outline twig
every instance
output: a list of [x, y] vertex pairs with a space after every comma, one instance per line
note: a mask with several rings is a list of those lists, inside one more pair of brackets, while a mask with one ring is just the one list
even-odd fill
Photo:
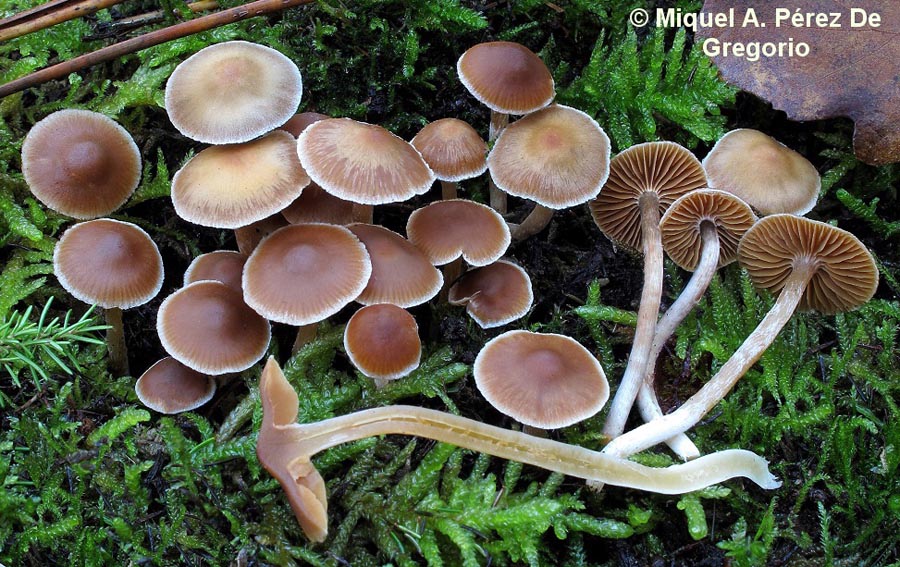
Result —
[[[156, 10], [149, 12], [117, 20], [107, 24], [108, 30], [104, 35], [111, 35], [116, 32], [125, 29], [133, 29], [150, 23], [154, 23], [163, 19], [165, 15], [165, 10]], [[219, 6], [217, 0], [199, 0], [189, 3], [185, 6], [193, 13], [217, 9]]]
[[60, 8], [40, 15], [32, 19], [28, 19], [19, 23], [0, 30], [0, 41], [6, 41], [36, 31], [82, 16], [92, 14], [100, 10], [120, 3], [125, 0], [85, 0], [78, 2], [64, 5]]
[[78, 0], [51, 0], [44, 3], [23, 11], [17, 13], [0, 20], [0, 29], [5, 29], [19, 22], [34, 18], [43, 13], [56, 10], [61, 6], [78, 2]]
[[312, 0], [258, 0], [253, 2], [164, 28], [118, 43], [35, 72], [0, 86], [0, 98], [46, 82], [64, 77], [69, 74], [87, 67], [179, 38], [225, 25], [231, 23], [312, 2]]

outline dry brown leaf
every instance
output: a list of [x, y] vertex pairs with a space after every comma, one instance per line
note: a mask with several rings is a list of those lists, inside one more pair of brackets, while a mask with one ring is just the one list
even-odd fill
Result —
[[[698, 38], [717, 40], [720, 49], [728, 42], [747, 43], [784, 43], [784, 53], [793, 44], [795, 56], [760, 57], [755, 63], [743, 57], [717, 55], [712, 57], [726, 80], [770, 102], [794, 120], [812, 120], [836, 117], [849, 117], [855, 121], [854, 151], [861, 160], [874, 165], [900, 161], [900, 0], [755, 0], [751, 5], [761, 25], [742, 25], [747, 11], [746, 3], [736, 3], [732, 0], [706, 0], [702, 14], [727, 13], [734, 8], [734, 26], [697, 29]], [[851, 27], [852, 15], [861, 20], [861, 11], [880, 16], [879, 27], [869, 26]], [[797, 28], [784, 18], [776, 28], [778, 8], [789, 10], [790, 17], [803, 17], [803, 25]], [[801, 42], [809, 45], [808, 56], [802, 57], [796, 54]], [[824, 14], [807, 21], [806, 14]], [[707, 53], [714, 44], [707, 44]]]

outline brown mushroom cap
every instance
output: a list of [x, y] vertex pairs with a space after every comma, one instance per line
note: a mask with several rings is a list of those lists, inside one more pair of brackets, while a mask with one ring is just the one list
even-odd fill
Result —
[[571, 107], [554, 104], [530, 114], [506, 127], [501, 133], [488, 158], [488, 164], [492, 178], [498, 187], [510, 195], [526, 198], [552, 209], [566, 208], [583, 203], [597, 196], [607, 179], [610, 163], [610, 141], [602, 128], [587, 114]]
[[247, 143], [210, 147], [200, 152], [184, 165], [173, 177], [171, 195], [176, 212], [181, 218], [203, 226], [234, 229], [254, 223], [279, 212], [299, 196], [310, 180], [296, 156], [294, 138], [288, 132], [276, 131], [262, 138]]
[[125, 309], [144, 304], [157, 295], [163, 283], [163, 269], [162, 258], [156, 245], [145, 231], [133, 224], [109, 219], [98, 219], [77, 224], [69, 228], [61, 237], [54, 250], [54, 272], [63, 288], [79, 300], [105, 308], [118, 308]]
[[709, 186], [733, 193], [764, 215], [779, 213], [806, 214], [815, 206], [821, 186], [820, 176], [814, 166], [803, 156], [762, 132], [750, 129], [738, 129], [729, 132], [719, 140], [703, 161], [709, 181]]
[[415, 319], [403, 308], [390, 304], [374, 304], [362, 308], [352, 316], [345, 327], [344, 338], [344, 347], [353, 365], [367, 376], [381, 381], [394, 380], [407, 375], [419, 366], [421, 355], [421, 344]]
[[404, 308], [415, 306], [425, 302], [437, 295], [443, 284], [443, 276], [420, 250], [400, 235], [380, 226], [365, 224], [353, 224], [347, 227], [365, 246], [372, 263], [372, 272], [367, 285], [356, 301], [365, 305], [380, 303], [389, 303]]
[[678, 198], [689, 191], [707, 186], [706, 177], [701, 164], [691, 152], [676, 143], [664, 141], [639, 144], [624, 150], [611, 160], [609, 177], [598, 197], [589, 203], [594, 222], [608, 237], [633, 250], [642, 250], [641, 216], [639, 202], [643, 192], [654, 192], [658, 195], [660, 216]]
[[185, 272], [183, 286], [197, 281], [208, 280], [220, 281], [239, 292], [242, 292], [241, 285], [242, 271], [248, 256], [239, 252], [222, 250], [199, 255], [191, 263]]
[[489, 207], [472, 201], [457, 199], [435, 202], [413, 212], [408, 219], [407, 234], [410, 241], [426, 254], [433, 265], [444, 265], [461, 256], [469, 264], [475, 266], [483, 266], [498, 260], [505, 252], [511, 241], [508, 225], [498, 213]]
[[402, 201], [427, 192], [435, 180], [434, 174], [416, 149], [410, 144], [382, 127], [355, 121], [348, 118], [337, 118], [317, 121], [306, 128], [297, 140], [297, 152], [304, 167], [313, 181], [326, 191], [337, 197], [360, 204], [373, 205]]
[[184, 135], [194, 140], [211, 144], [229, 144], [247, 142], [285, 123], [297, 111], [302, 95], [302, 81], [299, 69], [291, 60], [274, 49], [244, 41], [230, 41], [203, 48], [177, 66], [166, 83], [165, 106], [172, 124]]
[[330, 118], [330, 116], [324, 114], [313, 112], [304, 112], [295, 115], [277, 129], [286, 131], [290, 133], [296, 138], [311, 124], [318, 121]]
[[466, 272], [449, 290], [448, 302], [453, 305], [466, 305], [467, 313], [483, 328], [491, 328], [504, 325], [524, 316], [533, 305], [533, 295], [531, 281], [525, 270], [509, 261], [500, 260], [492, 264]]
[[738, 244], [742, 236], [757, 221], [757, 217], [746, 203], [732, 193], [711, 189], [701, 189], [687, 193], [674, 202], [660, 220], [660, 229], [664, 248], [674, 262], [684, 269], [690, 271], [695, 270], [700, 259], [702, 246], [701, 227], [702, 222], [709, 222], [714, 225], [718, 234], [720, 247], [719, 256], [719, 268], [736, 261]]
[[423, 158], [435, 174], [438, 180], [456, 182], [479, 176], [487, 170], [486, 154], [488, 150], [487, 144], [472, 126], [465, 121], [454, 118], [443, 118], [430, 123], [423, 127], [410, 143], [420, 152]]
[[848, 232], [825, 223], [811, 220], [790, 214], [775, 214], [763, 218], [747, 231], [740, 243], [738, 251], [740, 264], [747, 270], [755, 286], [778, 295], [796, 262], [813, 262], [815, 271], [798, 306], [800, 310], [814, 310], [828, 315], [855, 309], [870, 299], [876, 291], [879, 273], [871, 254], [857, 238]]
[[270, 325], [266, 320], [247, 306], [238, 292], [222, 282], [205, 280], [192, 283], [171, 294], [161, 303], [157, 316], [157, 331], [163, 347], [168, 354], [183, 364], [202, 373], [216, 375], [245, 370], [263, 357], [270, 341]]
[[354, 234], [344, 227], [312, 223], [284, 227], [266, 238], [252, 253], [245, 266], [243, 277], [244, 297], [248, 305], [268, 319], [297, 326], [315, 323], [331, 316], [362, 293], [372, 272], [372, 265], [365, 247]]
[[609, 396], [608, 383], [600, 363], [581, 345], [575, 340], [563, 335], [534, 333], [515, 329], [502, 334], [488, 342], [476, 357], [473, 370], [476, 385], [481, 393], [496, 409], [527, 425], [544, 429], [566, 427], [594, 415], [603, 407]]
[[37, 199], [53, 210], [77, 219], [90, 219], [110, 214], [124, 204], [139, 184], [141, 172], [141, 160], [139, 151], [130, 134], [117, 123], [104, 115], [86, 110], [66, 109], [52, 113], [34, 125], [25, 138], [22, 148], [22, 170], [27, 184]]
[[353, 203], [338, 198], [321, 189], [317, 184], [312, 183], [303, 190], [302, 194], [289, 205], [281, 211], [282, 216], [291, 224], [314, 223], [322, 223], [344, 225], [352, 223]]
[[196, 409], [212, 399], [216, 389], [216, 381], [211, 377], [194, 370], [167, 356], [154, 364], [144, 372], [135, 384], [135, 391], [138, 398], [144, 406], [163, 414], [175, 414]]
[[457, 69], [460, 80], [473, 96], [494, 111], [505, 114], [523, 115], [547, 106], [555, 97], [555, 88], [553, 78], [543, 61], [533, 52], [521, 44], [504, 41], [496, 41], [477, 44], [466, 51], [458, 60]]

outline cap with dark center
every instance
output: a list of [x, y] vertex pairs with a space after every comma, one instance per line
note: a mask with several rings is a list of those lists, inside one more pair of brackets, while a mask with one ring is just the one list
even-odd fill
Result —
[[443, 278], [439, 270], [435, 269], [427, 257], [415, 246], [401, 236], [380, 226], [364, 224], [354, 224], [347, 227], [365, 246], [371, 260], [372, 268], [371, 276], [364, 290], [355, 300], [365, 305], [379, 303], [389, 303], [405, 308], [421, 304], [433, 298], [440, 290], [443, 284]]
[[365, 288], [372, 271], [372, 265], [365, 247], [354, 234], [344, 227], [313, 223], [283, 227], [265, 239], [255, 250], [246, 263], [243, 275], [244, 299], [254, 310], [271, 320], [297, 326], [315, 323], [332, 315], [358, 296]]
[[239, 252], [222, 250], [199, 255], [191, 262], [184, 275], [184, 285], [203, 280], [211, 280], [223, 282], [236, 291], [241, 292], [241, 281], [243, 268], [247, 259], [246, 255]]
[[330, 116], [324, 114], [313, 112], [304, 112], [295, 115], [277, 129], [286, 131], [292, 134], [295, 138], [299, 136], [305, 128], [315, 122], [330, 118]]
[[764, 215], [779, 213], [806, 214], [815, 206], [821, 186], [820, 176], [814, 166], [803, 156], [762, 132], [750, 129], [738, 129], [728, 133], [719, 140], [703, 161], [711, 187], [734, 193]]
[[273, 49], [260, 45], [243, 41], [229, 41], [204, 48], [177, 66], [167, 81], [165, 96], [165, 107], [172, 123], [183, 135], [198, 141], [211, 144], [231, 144], [249, 141], [285, 123], [297, 111], [302, 95], [302, 81], [299, 69], [290, 59]]
[[739, 260], [756, 286], [778, 294], [794, 267], [800, 263], [810, 263], [814, 270], [798, 307], [802, 310], [813, 310], [826, 314], [848, 311], [857, 308], [872, 297], [878, 285], [878, 270], [871, 255], [855, 236], [831, 225], [788, 214], [778, 214], [763, 218], [746, 233], [739, 246]]
[[301, 195], [280, 212], [290, 224], [315, 223], [322, 223], [344, 225], [352, 223], [353, 203], [338, 198], [321, 189], [317, 184], [312, 183], [303, 190]]
[[344, 338], [344, 347], [353, 365], [365, 375], [374, 379], [383, 386], [385, 381], [397, 379], [407, 375], [419, 366], [421, 354], [421, 344], [415, 319], [403, 308], [390, 304], [374, 304], [362, 308], [353, 315], [345, 327]]
[[487, 169], [486, 156], [488, 149], [486, 143], [472, 126], [465, 121], [454, 118], [444, 118], [430, 123], [423, 127], [410, 142], [420, 153], [439, 180], [456, 182], [479, 176]]
[[156, 245], [145, 231], [133, 224], [109, 219], [98, 219], [77, 224], [66, 230], [54, 249], [54, 272], [62, 286], [77, 299], [106, 308], [129, 308], [144, 304], [157, 295], [162, 286], [163, 276], [162, 258]]
[[478, 100], [496, 112], [519, 115], [530, 113], [547, 105], [553, 100], [555, 93], [554, 81], [547, 67], [537, 55], [521, 44], [504, 41], [497, 41], [478, 44], [468, 49], [458, 60], [457, 69], [461, 82]]
[[307, 127], [297, 140], [297, 152], [304, 167], [313, 181], [326, 191], [342, 199], [366, 205], [374, 205], [403, 201], [428, 191], [435, 179], [434, 174], [413, 146], [382, 127], [355, 121], [348, 118], [320, 120]]
[[608, 176], [610, 148], [609, 138], [596, 122], [584, 112], [563, 105], [552, 105], [528, 115], [506, 127], [499, 137], [488, 158], [488, 165], [493, 179], [499, 188], [512, 195], [529, 199], [549, 208], [560, 209], [583, 203], [597, 196]]
[[174, 175], [172, 182], [172, 199], [177, 215], [198, 225], [220, 228], [238, 228], [263, 219], [280, 211], [298, 197], [310, 181], [296, 155], [294, 138], [288, 132], [278, 131], [256, 140], [242, 144], [210, 147], [197, 154]]
[[609, 388], [603, 369], [597, 360], [578, 342], [566, 336], [554, 334], [543, 334], [514, 330], [502, 334], [488, 342], [476, 357], [473, 370], [476, 385], [484, 397], [498, 410], [524, 424], [544, 429], [566, 427], [596, 414], [608, 400]]
[[196, 409], [212, 399], [216, 389], [216, 381], [209, 376], [191, 369], [170, 357], [166, 357], [152, 365], [136, 382], [135, 389], [138, 398], [144, 406], [163, 414], [175, 414]]
[[657, 194], [660, 216], [678, 198], [689, 191], [707, 186], [706, 177], [701, 164], [691, 152], [679, 145], [671, 142], [650, 142], [633, 146], [621, 152], [611, 160], [609, 177], [598, 197], [590, 202], [590, 208], [595, 222], [608, 237], [634, 250], [641, 250], [641, 226], [639, 201], [643, 193], [652, 192]]
[[503, 255], [510, 243], [509, 228], [501, 216], [489, 207], [472, 201], [458, 199], [435, 202], [413, 212], [408, 219], [407, 232], [409, 240], [423, 252], [435, 266], [448, 263], [461, 256], [469, 264], [475, 266], [484, 266], [497, 260]]
[[248, 368], [263, 357], [270, 341], [270, 327], [267, 321], [247, 306], [239, 293], [224, 283], [216, 281], [198, 281], [185, 286], [165, 299], [160, 306], [157, 317], [157, 330], [161, 343], [168, 354], [183, 364], [200, 372], [215, 375], [241, 371]]
[[53, 210], [78, 219], [90, 219], [110, 214], [124, 204], [134, 191], [140, 181], [141, 169], [140, 153], [130, 134], [118, 124], [104, 115], [86, 110], [67, 109], [52, 113], [32, 127], [26, 136], [22, 148], [22, 170], [27, 184], [37, 199]]
[[482, 328], [491, 328], [504, 325], [524, 316], [532, 306], [533, 296], [531, 281], [527, 273], [520, 267], [508, 261], [501, 260], [487, 266], [466, 272], [449, 290], [449, 303], [456, 305], [465, 305], [468, 313]]
[[719, 245], [719, 267], [727, 265], [736, 260], [738, 243], [746, 231], [757, 221], [757, 217], [746, 203], [732, 194], [723, 191], [710, 189], [701, 189], [686, 194], [675, 201], [661, 218], [660, 227], [664, 248], [674, 262], [684, 269], [694, 271], [701, 257], [701, 225], [705, 222], [712, 224], [718, 233]]

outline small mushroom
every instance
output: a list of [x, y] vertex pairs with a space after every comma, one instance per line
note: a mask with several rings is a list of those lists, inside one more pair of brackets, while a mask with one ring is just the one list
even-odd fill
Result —
[[183, 284], [185, 286], [197, 281], [206, 280], [220, 281], [242, 294], [241, 281], [243, 268], [247, 259], [247, 255], [233, 251], [221, 250], [199, 255], [193, 260], [185, 272]]
[[382, 388], [390, 381], [404, 377], [419, 366], [421, 355], [421, 343], [418, 333], [418, 326], [411, 314], [404, 309], [395, 305], [384, 303], [365, 306], [356, 312], [347, 323], [344, 334], [344, 348], [353, 365], [366, 376], [373, 379], [377, 388]]
[[420, 153], [442, 185], [442, 200], [457, 199], [457, 182], [479, 176], [487, 170], [486, 156], [488, 149], [486, 143], [470, 124], [455, 118], [445, 118], [426, 124], [410, 142]]
[[467, 312], [481, 328], [492, 328], [505, 325], [524, 316], [532, 306], [533, 296], [531, 281], [525, 270], [513, 263], [505, 260], [500, 260], [494, 263], [465, 272], [449, 290], [448, 300], [451, 305], [465, 305]]
[[171, 357], [166, 357], [155, 363], [142, 374], [135, 384], [135, 391], [138, 398], [143, 405], [162, 414], [175, 414], [197, 409], [212, 399], [216, 389], [216, 382], [212, 377], [187, 367]]

